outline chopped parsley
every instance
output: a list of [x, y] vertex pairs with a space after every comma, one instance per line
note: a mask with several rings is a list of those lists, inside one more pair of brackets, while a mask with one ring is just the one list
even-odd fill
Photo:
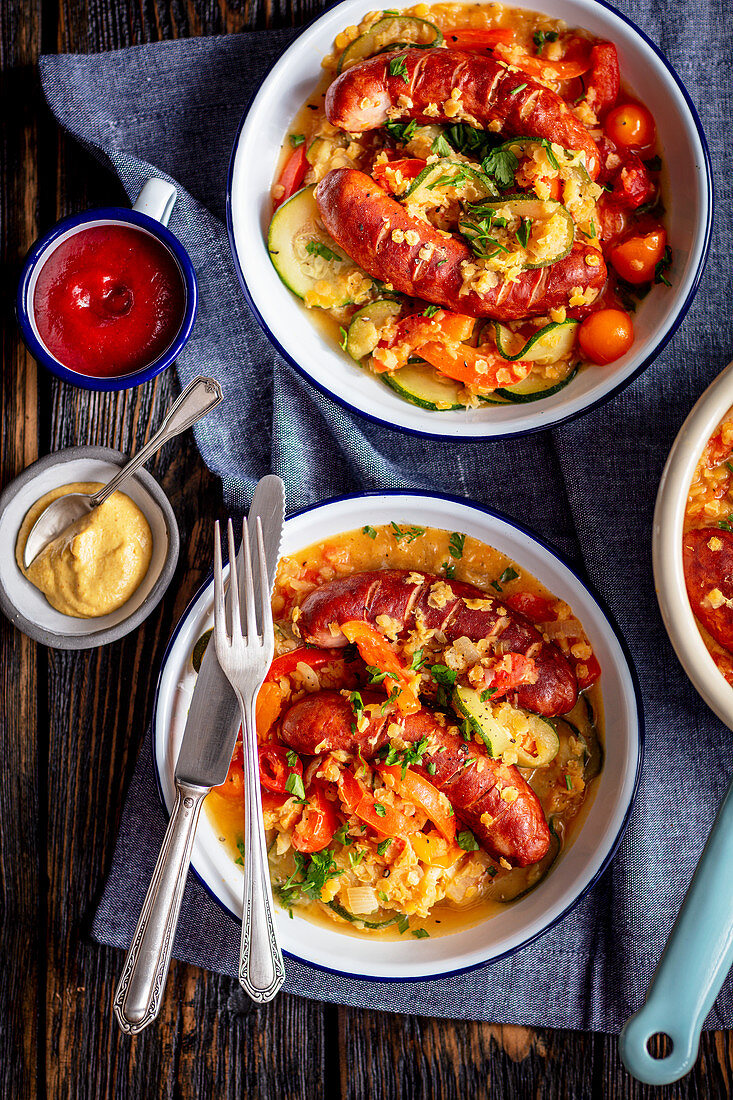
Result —
[[401, 77], [405, 83], [409, 83], [407, 72], [406, 59], [405, 54], [392, 59], [389, 64], [389, 75], [395, 77]]
[[664, 253], [662, 257], [655, 267], [654, 280], [655, 284], [663, 284], [669, 287], [672, 285], [666, 276], [672, 264], [672, 251], [670, 246], [666, 246]]
[[566, 774], [565, 776], [565, 780], [566, 786], [568, 790], [569, 791], [573, 789], [573, 785], [570, 776]]
[[362, 848], [354, 848], [349, 854], [349, 860], [352, 867], [358, 865], [364, 858], [366, 854], [366, 849]]
[[421, 669], [426, 663], [426, 658], [423, 657], [424, 649], [420, 648], [413, 653], [410, 666], [410, 670], [417, 671]]
[[481, 259], [491, 259], [500, 253], [509, 253], [508, 249], [493, 236], [494, 226], [493, 212], [490, 210], [485, 216], [482, 209], [473, 208], [470, 212], [459, 219], [459, 230], [469, 244], [475, 255]]
[[452, 147], [442, 132], [436, 136], [431, 145], [431, 152], [441, 157], [450, 157], [454, 151]]
[[380, 710], [381, 714], [385, 714], [393, 702], [395, 702], [399, 695], [401, 690], [399, 686], [395, 686], [390, 693], [387, 699], [381, 706]]
[[397, 926], [400, 933], [402, 934], [409, 929], [409, 918], [403, 915], [397, 917], [395, 922]]
[[526, 82], [522, 84], [515, 87], [509, 94], [513, 96], [517, 94], [528, 87], [528, 85]]
[[373, 526], [367, 525], [362, 528], [362, 532], [370, 538], [375, 539], [377, 535], [377, 531]]
[[465, 168], [460, 168], [452, 173], [447, 173], [438, 177], [436, 180], [426, 185], [426, 190], [432, 190], [441, 187], [455, 187], [464, 182], [471, 179], [471, 173]]
[[511, 567], [507, 567], [502, 573], [497, 581], [492, 581], [491, 586], [498, 592], [503, 592], [503, 585], [518, 578], [519, 574]]
[[725, 519], [719, 520], [717, 526], [721, 529], [733, 532], [733, 512], [731, 512]]
[[306, 252], [311, 255], [316, 255], [327, 261], [331, 261], [342, 262], [342, 257], [331, 249], [321, 241], [312, 240], [307, 242], [306, 247]]
[[436, 664], [430, 667], [430, 673], [433, 679], [438, 686], [438, 690], [436, 696], [436, 702], [439, 707], [449, 706], [450, 702], [450, 698], [452, 690], [457, 678], [457, 672], [449, 668], [443, 664]]
[[288, 765], [292, 768], [296, 767], [298, 763], [299, 759], [298, 755], [293, 749], [288, 749], [286, 753], [286, 758]]
[[480, 698], [482, 702], [488, 701], [496, 692], [498, 688], [488, 688], [480, 693]]
[[[388, 838], [378, 843], [377, 848], [377, 852], [379, 855], [383, 855], [386, 853], [387, 849], [391, 843], [391, 838]], [[381, 895], [384, 893], [380, 890], [379, 894]], [[386, 894], [385, 897], [386, 900]]]
[[558, 37], [558, 33], [554, 31], [546, 32], [539, 30], [533, 34], [533, 41], [535, 45], [537, 55], [541, 54], [545, 42], [555, 42]]
[[514, 182], [514, 177], [519, 165], [518, 157], [508, 148], [492, 149], [482, 162], [482, 169], [488, 175], [493, 176], [500, 186], [506, 188]]
[[303, 144], [305, 140], [305, 134], [290, 134], [290, 140], [292, 147], [297, 147]]
[[364, 710], [363, 700], [361, 694], [357, 691], [352, 691], [349, 696], [349, 701], [357, 721]]
[[302, 776], [296, 772], [291, 772], [286, 779], [286, 791], [298, 799], [305, 801], [305, 791]]
[[431, 776], [436, 774], [437, 768], [436, 764], [432, 761], [427, 764], [426, 769]]
[[445, 575], [449, 579], [454, 579], [456, 570], [454, 565], [444, 560], [441, 567]]
[[390, 742], [384, 761], [387, 766], [400, 765], [403, 780], [408, 767], [413, 764], [421, 764], [424, 755], [428, 747], [428, 739], [424, 736], [417, 742], [407, 745], [404, 749], [400, 749]]
[[381, 803], [374, 801], [374, 807], [375, 811], [379, 817], [386, 817], [386, 807]]
[[418, 125], [416, 120], [412, 120], [408, 123], [404, 123], [392, 120], [385, 123], [384, 127], [392, 138], [400, 143], [407, 144], [414, 135]]
[[349, 845], [353, 843], [353, 839], [348, 836], [348, 824], [344, 821], [334, 833], [334, 841], [343, 845]]
[[387, 673], [379, 669], [378, 666], [374, 666], [366, 665], [366, 671], [369, 675], [369, 685], [377, 685], [383, 682], [387, 675]]
[[479, 130], [465, 123], [456, 123], [445, 130], [445, 136], [454, 150], [469, 156], [473, 159], [481, 161], [500, 143], [501, 139], [486, 131]]
[[522, 218], [519, 229], [517, 229], [516, 234], [517, 240], [524, 249], [527, 249], [531, 232], [532, 220], [531, 218]]
[[455, 559], [462, 559], [466, 535], [458, 532], [452, 532], [449, 541], [449, 549], [451, 557]]
[[457, 840], [459, 847], [466, 851], [477, 851], [479, 846], [474, 835], [470, 830], [466, 829], [458, 833]]
[[411, 934], [416, 938], [420, 939], [429, 937], [429, 933], [425, 928], [421, 928], [411, 930]]
[[310, 857], [298, 852], [294, 853], [296, 869], [284, 882], [276, 886], [276, 892], [287, 909], [306, 900], [320, 900], [323, 889], [328, 879], [344, 873], [335, 865], [334, 853], [330, 848], [322, 851], [312, 853]]
[[239, 854], [235, 860], [235, 863], [238, 865], [243, 866], [244, 862], [244, 842], [243, 838], [239, 838], [236, 845]]
[[427, 528], [416, 526], [401, 528], [395, 521], [391, 521], [392, 532], [395, 538], [398, 543], [406, 539], [409, 544], [425, 534]]
[[436, 313], [440, 311], [441, 307], [436, 305], [429, 305], [423, 310], [421, 315], [429, 318], [433, 317]]

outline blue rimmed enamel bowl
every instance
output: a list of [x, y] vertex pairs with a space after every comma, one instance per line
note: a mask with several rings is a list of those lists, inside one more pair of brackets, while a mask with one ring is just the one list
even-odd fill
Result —
[[[271, 187], [282, 144], [297, 109], [319, 83], [321, 59], [330, 52], [337, 32], [359, 21], [375, 6], [367, 0], [344, 0], [311, 24], [286, 51], [265, 79], [245, 114], [233, 150], [228, 183], [228, 225], [233, 256], [247, 300], [271, 342], [310, 382], [341, 404], [375, 421], [419, 435], [456, 439], [499, 438], [544, 429], [590, 410], [630, 383], [654, 359], [676, 331], [694, 297], [708, 251], [713, 209], [712, 177], [706, 140], [695, 108], [678, 75], [657, 48], [631, 20], [600, 0], [540, 0], [536, 3], [514, 3], [514, 8], [538, 10], [617, 44], [623, 79], [654, 115], [666, 168], [665, 193], [667, 234], [675, 255], [672, 288], [654, 286], [634, 317], [636, 339], [629, 353], [609, 366], [587, 367], [571, 384], [554, 395], [533, 403], [441, 412], [424, 410], [404, 401], [373, 374], [362, 369], [322, 333], [300, 301], [281, 282], [267, 254], [266, 233], [271, 215]], [[411, 6], [403, 1], [395, 10]]]
[[[518, 950], [553, 925], [571, 909], [604, 871], [616, 850], [629, 816], [638, 783], [642, 757], [643, 721], [636, 677], [624, 642], [596, 596], [551, 549], [519, 525], [476, 504], [452, 497], [413, 493], [389, 492], [348, 497], [318, 505], [290, 517], [286, 522], [283, 545], [285, 555], [337, 534], [372, 524], [406, 523], [462, 531], [502, 551], [573, 607], [601, 664], [606, 738], [605, 763], [586, 814], [548, 876], [533, 891], [488, 920], [438, 938], [415, 939], [409, 936], [395, 942], [349, 935], [277, 909], [278, 935], [286, 955], [344, 975], [385, 980], [416, 980], [434, 978], [478, 967]], [[154, 761], [162, 798], [169, 813], [174, 801], [173, 773], [195, 679], [190, 659], [195, 642], [212, 623], [213, 587], [211, 580], [202, 586], [181, 620], [166, 653], [158, 685], [152, 731]], [[206, 814], [201, 817], [191, 864], [206, 888], [235, 920], [241, 921], [242, 868], [232, 862]]]

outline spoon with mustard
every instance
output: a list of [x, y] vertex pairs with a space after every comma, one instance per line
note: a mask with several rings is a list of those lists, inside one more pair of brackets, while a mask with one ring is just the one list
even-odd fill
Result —
[[23, 562], [26, 570], [43, 549], [76, 521], [104, 503], [121, 485], [129, 477], [169, 440], [196, 423], [223, 400], [223, 393], [220, 385], [215, 379], [199, 376], [188, 385], [168, 411], [160, 427], [144, 447], [105, 485], [94, 494], [72, 493], [59, 497], [45, 508], [31, 529], [23, 551]]

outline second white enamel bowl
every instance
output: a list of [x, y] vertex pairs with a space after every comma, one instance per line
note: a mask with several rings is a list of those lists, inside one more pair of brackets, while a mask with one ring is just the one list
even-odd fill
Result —
[[[587, 368], [566, 388], [550, 398], [526, 405], [481, 408], [455, 412], [431, 412], [406, 403], [375, 376], [357, 366], [322, 333], [297, 298], [281, 283], [266, 250], [266, 232], [271, 214], [270, 190], [279, 154], [295, 113], [320, 80], [322, 58], [330, 52], [335, 35], [375, 8], [371, 0], [343, 0], [310, 25], [285, 52], [267, 76], [246, 113], [235, 142], [228, 181], [227, 218], [233, 256], [249, 305], [275, 347], [320, 390], [369, 419], [420, 435], [470, 439], [518, 435], [548, 427], [588, 410], [628, 384], [661, 350], [676, 330], [693, 298], [707, 255], [712, 218], [713, 198], [709, 157], [700, 121], [683, 84], [660, 52], [629, 19], [599, 0], [539, 0], [535, 3], [514, 3], [515, 7], [541, 11], [617, 44], [623, 78], [655, 117], [667, 171], [666, 187], [668, 236], [674, 251], [673, 287], [655, 286], [635, 316], [636, 340], [630, 352], [611, 366]], [[402, 1], [396, 9], [411, 6]]]
[[[598, 878], [614, 853], [627, 821], [638, 781], [642, 752], [642, 718], [636, 683], [623, 642], [591, 591], [552, 551], [511, 521], [462, 500], [425, 494], [387, 493], [350, 497], [318, 505], [286, 520], [283, 548], [284, 555], [351, 529], [397, 521], [465, 532], [503, 551], [571, 606], [585, 628], [601, 666], [606, 733], [606, 759], [589, 812], [575, 838], [537, 889], [490, 920], [445, 937], [416, 940], [408, 935], [393, 943], [343, 934], [277, 910], [278, 935], [284, 951], [293, 957], [345, 975], [382, 979], [413, 980], [438, 977], [484, 964], [516, 950], [557, 922]], [[203, 585], [181, 621], [167, 651], [159, 681], [153, 727], [155, 765], [164, 801], [169, 813], [174, 801], [173, 773], [195, 679], [190, 656], [197, 638], [212, 624], [212, 582]], [[204, 812], [193, 849], [192, 867], [210, 892], [235, 919], [241, 921], [242, 869], [229, 858]]]

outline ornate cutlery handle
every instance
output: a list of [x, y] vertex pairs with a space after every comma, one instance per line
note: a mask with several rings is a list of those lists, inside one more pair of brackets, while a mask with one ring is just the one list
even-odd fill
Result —
[[240, 954], [239, 981], [252, 1000], [263, 1003], [273, 999], [283, 984], [285, 977], [284, 963], [275, 931], [272, 894], [260, 799], [260, 789], [255, 718], [255, 697], [248, 699], [246, 706], [240, 695], [243, 730], [245, 802], [243, 915]]
[[128, 1034], [136, 1034], [147, 1026], [158, 1014], [168, 972], [174, 936], [191, 856], [196, 827], [203, 801], [210, 788], [176, 783], [177, 798], [174, 808], [114, 997], [114, 1010], [121, 1029]]

